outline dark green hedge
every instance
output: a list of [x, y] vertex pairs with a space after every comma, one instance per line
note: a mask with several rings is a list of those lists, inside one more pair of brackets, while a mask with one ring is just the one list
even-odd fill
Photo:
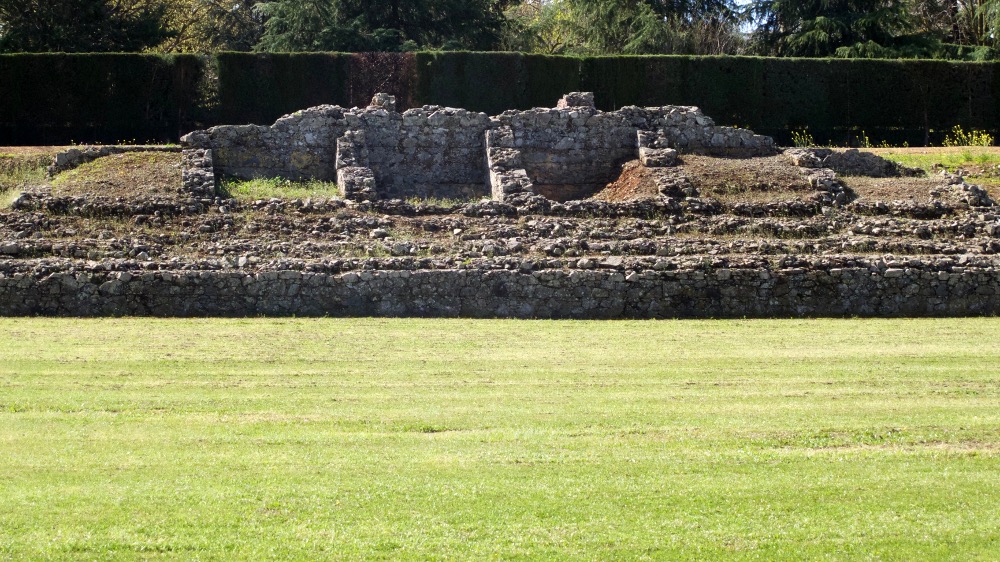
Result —
[[222, 53], [217, 55], [218, 71], [218, 107], [217, 118], [221, 123], [239, 123], [270, 124], [284, 114], [321, 104], [349, 105], [348, 90], [349, 54], [327, 53], [265, 54], [238, 53]]
[[198, 90], [203, 68], [199, 57], [182, 55], [168, 56], [120, 54], [67, 55], [63, 54], [0, 55], [0, 144], [64, 144], [70, 142], [165, 141], [175, 139], [194, 124], [200, 98]]
[[463, 107], [494, 114], [513, 108], [550, 107], [567, 91], [595, 91], [598, 106], [609, 111], [627, 105], [697, 104], [720, 124], [748, 127], [787, 143], [791, 130], [807, 129], [818, 141], [844, 143], [864, 132], [873, 140], [909, 141], [912, 145], [937, 140], [954, 125], [997, 133], [1000, 121], [1000, 73], [997, 64], [968, 62], [657, 56], [576, 58], [505, 53], [427, 52], [390, 55], [400, 60], [363, 60], [348, 54], [267, 54], [223, 53], [214, 57], [135, 55], [0, 55], [0, 145], [132, 140], [174, 140], [191, 128], [221, 123], [270, 123], [283, 114], [320, 104], [361, 105], [370, 88], [395, 88], [401, 104]]
[[582, 89], [595, 91], [598, 105], [607, 110], [631, 104], [649, 106], [669, 104], [696, 105], [720, 124], [740, 125], [787, 140], [790, 130], [808, 129], [819, 141], [845, 143], [864, 132], [871, 138], [923, 144], [928, 137], [934, 140], [956, 124], [966, 127], [996, 131], [1000, 93], [996, 63], [958, 63], [939, 61], [795, 59], [740, 57], [689, 57], [659, 56], [651, 57], [590, 57], [583, 62]]
[[579, 90], [581, 59], [570, 57], [556, 57], [510, 53], [435, 52], [437, 53], [416, 53], [416, 89], [414, 97], [414, 105], [430, 104], [462, 108], [496, 114], [508, 109], [526, 109], [534, 107], [551, 107], [564, 93]]

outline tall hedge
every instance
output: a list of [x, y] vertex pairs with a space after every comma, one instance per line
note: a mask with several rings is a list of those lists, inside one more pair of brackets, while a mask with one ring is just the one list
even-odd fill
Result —
[[210, 57], [121, 54], [0, 55], [0, 145], [135, 140], [174, 140], [192, 128], [221, 123], [270, 123], [283, 114], [319, 104], [362, 105], [373, 88], [387, 88], [397, 95], [401, 106], [432, 104], [460, 107], [495, 114], [511, 108], [551, 107], [565, 91], [595, 91], [598, 106], [608, 111], [627, 105], [698, 105], [719, 123], [747, 127], [787, 142], [791, 131], [806, 129], [818, 140], [844, 143], [864, 132], [873, 140], [936, 142], [954, 125], [1000, 133], [1000, 75], [998, 63], [891, 60], [802, 59], [707, 56], [558, 57], [512, 53], [428, 52], [412, 54], [353, 55], [333, 53], [289, 54], [225, 53]]
[[128, 54], [14, 54], [0, 56], [0, 144], [63, 144], [71, 142], [165, 141], [175, 139], [186, 129], [194, 126], [199, 100], [199, 86], [203, 67], [198, 57], [186, 55], [165, 56]]
[[[432, 104], [459, 107], [495, 114], [510, 108], [551, 107], [562, 94], [571, 91], [595, 91], [598, 105], [607, 111], [627, 105], [652, 106], [670, 104], [697, 105], [719, 123], [748, 127], [787, 142], [791, 131], [807, 129], [818, 140], [845, 143], [865, 133], [871, 138], [918, 144], [939, 139], [952, 125], [996, 131], [999, 103], [996, 63], [960, 63], [937, 61], [848, 60], [707, 56], [560, 57], [509, 53], [454, 52], [423, 52], [414, 55], [412, 87], [407, 100], [414, 105]], [[344, 88], [371, 80], [351, 75], [351, 67], [328, 55], [242, 55], [220, 55], [221, 121], [270, 123], [278, 115], [319, 103], [348, 103]]]
[[743, 126], [786, 140], [791, 130], [806, 129], [819, 140], [843, 143], [864, 133], [871, 138], [923, 144], [927, 140], [940, 140], [940, 136], [954, 125], [995, 131], [1000, 125], [997, 120], [1000, 97], [996, 63], [977, 63], [913, 60], [867, 60], [722, 57], [651, 56], [647, 57], [597, 57], [585, 59], [582, 72], [582, 89], [595, 91], [598, 105], [607, 110], [631, 104], [649, 106], [672, 104], [699, 106], [719, 123]]
[[534, 107], [550, 107], [566, 92], [579, 90], [580, 81], [580, 59], [572, 57], [556, 57], [515, 53], [439, 52], [428, 53], [416, 54], [416, 90], [414, 98], [415, 105], [431, 104], [462, 108], [496, 114], [508, 109], [526, 109]]
[[254, 54], [250, 53], [222, 53], [217, 55], [218, 71], [218, 119], [224, 123], [247, 124], [270, 124], [282, 115], [298, 110], [322, 104], [349, 105], [348, 86], [350, 54], [329, 53]]

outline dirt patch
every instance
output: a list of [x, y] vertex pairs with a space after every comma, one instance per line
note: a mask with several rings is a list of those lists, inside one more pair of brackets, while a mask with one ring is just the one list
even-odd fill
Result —
[[103, 157], [58, 175], [52, 182], [53, 195], [72, 195], [87, 194], [113, 197], [140, 198], [152, 195], [176, 195], [182, 182], [181, 155], [177, 153], [151, 152], [133, 152]]
[[812, 192], [813, 189], [798, 167], [782, 156], [743, 158], [716, 158], [705, 156], [685, 155], [681, 161], [685, 171], [702, 196], [711, 196], [721, 198], [743, 198], [756, 201], [763, 200], [786, 199], [790, 192]]
[[684, 181], [667, 181], [668, 185], [682, 183], [687, 187], [694, 188], [698, 195], [732, 203], [747, 202], [759, 203], [802, 199], [804, 194], [812, 194], [814, 190], [799, 168], [782, 156], [743, 158], [722, 158], [694, 155], [685, 155], [677, 167], [666, 169], [650, 169], [643, 166], [637, 161], [627, 163], [618, 179], [596, 195], [594, 199], [613, 202], [628, 201], [658, 196], [665, 179], [659, 175], [668, 170]]
[[50, 146], [14, 146], [6, 147], [0, 146], [0, 156], [6, 155], [17, 156], [31, 156], [42, 155], [53, 156], [59, 152], [72, 147]]
[[593, 193], [600, 188], [600, 184], [534, 184], [534, 188], [535, 192], [551, 200], [562, 202], [573, 200], [585, 199], [592, 196]]
[[929, 203], [947, 198], [951, 192], [948, 187], [947, 181], [939, 177], [915, 178], [885, 178], [853, 177], [849, 176], [839, 178], [854, 193], [859, 201], [904, 201], [920, 203]]
[[593, 199], [612, 202], [618, 202], [657, 197], [660, 193], [655, 181], [653, 172], [638, 161], [630, 161], [623, 166], [622, 172], [618, 179], [611, 183], [604, 189], [594, 195]]

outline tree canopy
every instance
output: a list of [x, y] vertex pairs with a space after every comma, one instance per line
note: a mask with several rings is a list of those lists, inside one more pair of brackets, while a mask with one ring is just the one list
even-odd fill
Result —
[[266, 18], [263, 36], [256, 49], [268, 51], [394, 51], [428, 48], [487, 50], [494, 48], [499, 42], [504, 20], [504, 3], [499, 0], [276, 0], [259, 4], [258, 9]]
[[0, 52], [83, 52], [138, 51], [160, 44], [171, 34], [164, 24], [167, 6], [162, 0], [0, 0]]
[[305, 51], [507, 50], [551, 54], [751, 54], [818, 57], [914, 57], [992, 59], [1000, 36], [1000, 0], [752, 0], [748, 3], [741, 0], [0, 0], [0, 52], [104, 51], [209, 52], [224, 50]]
[[906, 0], [760, 0], [754, 6], [755, 14], [761, 22], [756, 31], [757, 46], [762, 52], [782, 56], [826, 57], [830, 56], [887, 58], [929, 56], [937, 46], [930, 33], [917, 31]]

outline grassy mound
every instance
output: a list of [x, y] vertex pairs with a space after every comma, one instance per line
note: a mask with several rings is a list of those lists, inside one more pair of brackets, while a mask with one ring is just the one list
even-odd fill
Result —
[[113, 197], [134, 198], [156, 195], [176, 195], [181, 185], [181, 157], [180, 153], [158, 152], [130, 152], [100, 158], [60, 174], [51, 181], [54, 195], [93, 195]]

